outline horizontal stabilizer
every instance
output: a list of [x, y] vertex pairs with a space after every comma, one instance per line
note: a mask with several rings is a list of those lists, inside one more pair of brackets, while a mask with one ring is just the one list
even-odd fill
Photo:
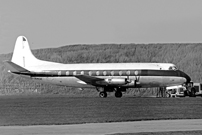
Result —
[[5, 61], [5, 63], [9, 70], [13, 73], [24, 73], [31, 72], [22, 67], [10, 61]]

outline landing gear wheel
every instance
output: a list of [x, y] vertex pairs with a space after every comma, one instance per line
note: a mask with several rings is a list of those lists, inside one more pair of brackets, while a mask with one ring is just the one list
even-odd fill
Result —
[[120, 98], [122, 97], [122, 92], [118, 91], [116, 92], [115, 93], [115, 97]]
[[107, 93], [105, 92], [100, 92], [99, 95], [101, 98], [106, 98], [107, 97]]

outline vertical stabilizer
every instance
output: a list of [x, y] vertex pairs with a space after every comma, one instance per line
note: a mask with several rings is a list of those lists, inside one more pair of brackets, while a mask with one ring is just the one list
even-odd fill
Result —
[[30, 49], [30, 47], [26, 38], [27, 37], [22, 36], [19, 36], [16, 41], [16, 42], [13, 54], [12, 59], [11, 61], [16, 64], [22, 67], [27, 68], [28, 68], [37, 64], [40, 60], [37, 59], [32, 53]]

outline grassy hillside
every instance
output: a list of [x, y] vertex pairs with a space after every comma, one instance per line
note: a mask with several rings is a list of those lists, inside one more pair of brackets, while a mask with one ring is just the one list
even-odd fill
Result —
[[[176, 64], [179, 69], [187, 73], [191, 77], [194, 82], [202, 82], [202, 74], [201, 70], [202, 60], [202, 42], [197, 44], [136, 44], [114, 44], [92, 45], [79, 45], [65, 46], [57, 48], [51, 48], [45, 49], [33, 50], [34, 55], [38, 58], [51, 61], [63, 63], [95, 63], [128, 62], [167, 62]], [[66, 87], [62, 87], [51, 85], [40, 84], [11, 74], [7, 73], [7, 69], [2, 61], [11, 59], [11, 54], [4, 54], [0, 56], [0, 91], [2, 94], [11, 93], [26, 93], [33, 92], [37, 90], [38, 93], [66, 93], [70, 94], [75, 93], [75, 90]], [[90, 90], [92, 95], [98, 93], [94, 90]]]

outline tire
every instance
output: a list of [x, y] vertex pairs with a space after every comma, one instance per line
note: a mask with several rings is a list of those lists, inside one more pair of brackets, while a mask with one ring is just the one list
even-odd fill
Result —
[[184, 92], [184, 97], [189, 96], [189, 91], [187, 90], [185, 91]]
[[100, 92], [99, 95], [101, 98], [106, 98], [107, 97], [107, 93], [105, 92]]
[[115, 93], [115, 97], [117, 98], [121, 98], [122, 96], [122, 92], [118, 91], [116, 92]]
[[168, 93], [166, 93], [166, 97], [169, 98], [172, 96]]
[[193, 86], [191, 89], [190, 96], [192, 97], [196, 97], [195, 92], [195, 88]]

